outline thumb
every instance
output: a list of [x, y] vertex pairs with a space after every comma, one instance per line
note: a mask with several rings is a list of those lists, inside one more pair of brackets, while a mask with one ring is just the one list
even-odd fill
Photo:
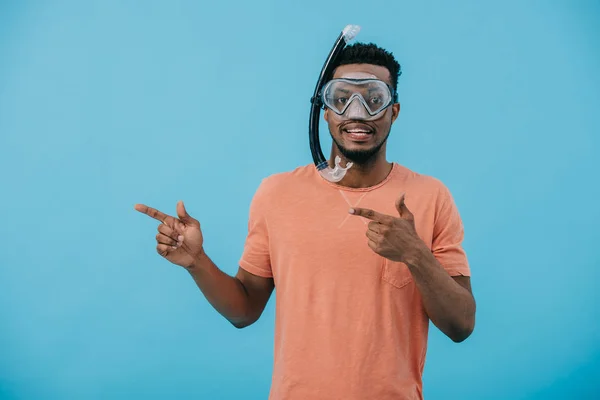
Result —
[[401, 218], [410, 220], [413, 219], [413, 215], [407, 207], [405, 203], [405, 199], [406, 195], [405, 193], [402, 193], [396, 202], [396, 208]]
[[182, 222], [187, 225], [195, 225], [199, 226], [199, 222], [188, 214], [185, 208], [183, 201], [179, 201], [177, 204], [177, 213], [178, 217], [181, 221]]

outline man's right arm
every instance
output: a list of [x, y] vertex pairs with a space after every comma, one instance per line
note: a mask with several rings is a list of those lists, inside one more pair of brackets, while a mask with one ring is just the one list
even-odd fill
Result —
[[203, 294], [214, 308], [237, 328], [244, 328], [257, 321], [264, 309], [274, 289], [274, 279], [266, 278], [251, 274], [240, 267], [235, 277], [230, 276], [219, 269], [206, 254], [202, 253], [190, 267], [186, 268]]

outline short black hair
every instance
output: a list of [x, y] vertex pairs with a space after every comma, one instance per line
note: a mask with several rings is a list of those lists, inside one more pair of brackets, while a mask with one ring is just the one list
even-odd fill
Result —
[[400, 65], [392, 53], [372, 43], [353, 43], [353, 44], [346, 46], [342, 51], [339, 58], [335, 65], [336, 68], [343, 65], [354, 64], [371, 64], [386, 67], [390, 73], [392, 88], [397, 89], [398, 78], [402, 74]]

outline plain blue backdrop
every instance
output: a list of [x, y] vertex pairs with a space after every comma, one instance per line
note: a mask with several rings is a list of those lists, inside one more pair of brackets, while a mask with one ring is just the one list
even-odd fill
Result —
[[[335, 2], [331, 1], [47, 1], [0, 1], [0, 399], [267, 399], [271, 379], [274, 311], [272, 300], [259, 323], [238, 331], [212, 309], [185, 271], [160, 258], [155, 251], [156, 222], [132, 210], [139, 201], [173, 214], [177, 200], [184, 199], [189, 212], [203, 223], [207, 252], [224, 271], [235, 274], [245, 238], [249, 203], [262, 177], [312, 162], [307, 137], [309, 102], [321, 66], [341, 28], [350, 23], [363, 26], [357, 41], [377, 43], [393, 52], [403, 66], [398, 90], [402, 109], [389, 141], [388, 159], [442, 180], [452, 191], [464, 221], [478, 309], [476, 331], [466, 342], [456, 345], [432, 327], [424, 379], [426, 399], [591, 399], [600, 396], [600, 333], [598, 287], [600, 279], [598, 146], [600, 130], [600, 4], [594, 1], [414, 2], [392, 0]], [[323, 147], [327, 156], [331, 142], [323, 125]]]

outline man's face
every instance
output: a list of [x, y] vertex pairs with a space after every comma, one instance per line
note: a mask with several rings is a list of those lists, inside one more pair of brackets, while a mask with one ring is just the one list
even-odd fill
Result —
[[[332, 139], [342, 155], [349, 160], [357, 164], [364, 164], [370, 160], [384, 148], [393, 123], [399, 114], [400, 105], [396, 103], [384, 110], [379, 118], [373, 121], [364, 121], [357, 119], [348, 119], [344, 116], [340, 116], [326, 108], [323, 116], [327, 122]], [[358, 74], [382, 80], [391, 86], [390, 74], [387, 68], [380, 66], [368, 64], [350, 64], [338, 67], [335, 72], [333, 78], [352, 77]]]

